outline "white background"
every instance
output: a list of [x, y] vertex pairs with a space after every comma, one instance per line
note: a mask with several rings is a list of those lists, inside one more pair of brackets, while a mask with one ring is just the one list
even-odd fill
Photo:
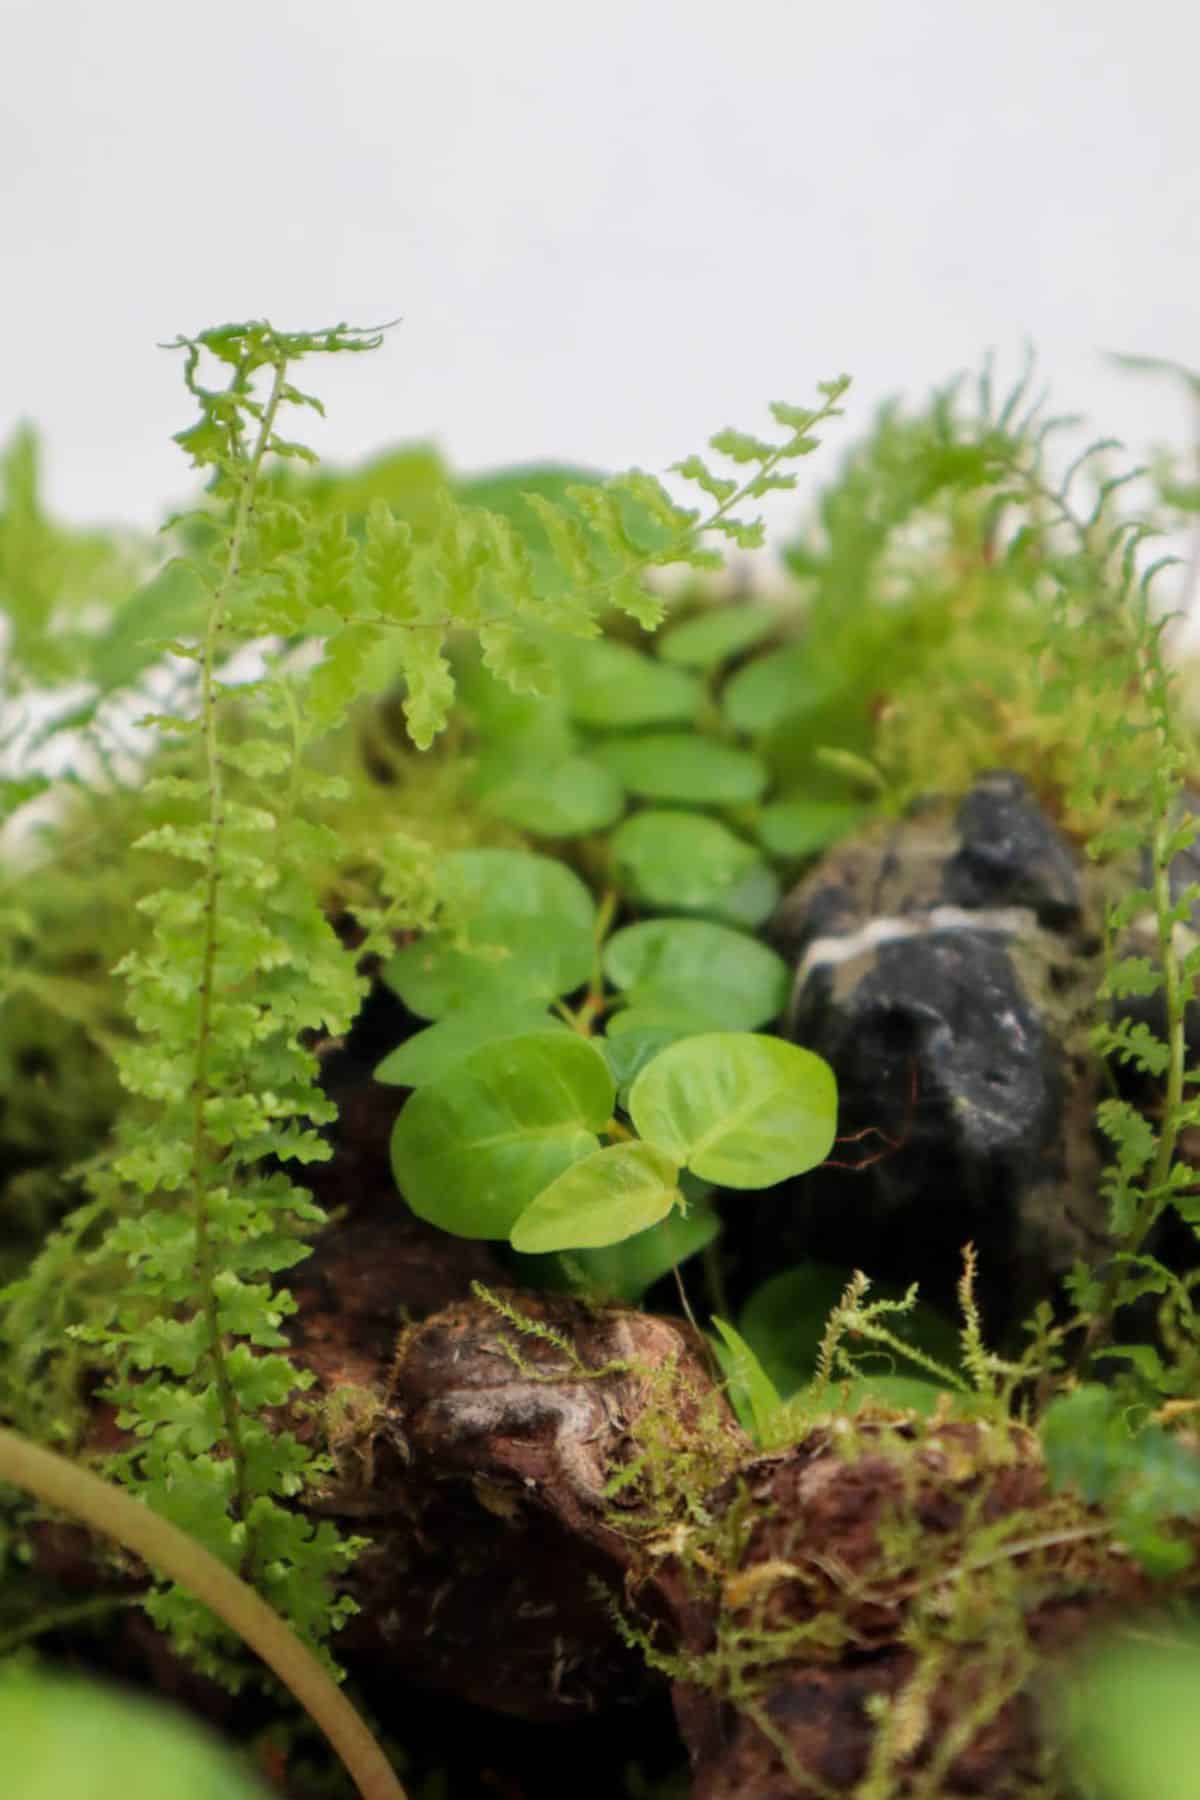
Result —
[[1183, 441], [1190, 422], [1181, 392], [1113, 372], [1103, 350], [1139, 350], [1198, 364], [1196, 136], [1200, 16], [1185, 0], [819, 0], [603, 0], [483, 0], [457, 5], [424, 0], [0, 0], [0, 438], [24, 415], [44, 431], [51, 500], [70, 517], [154, 522], [190, 481], [169, 435], [188, 421], [177, 363], [155, 341], [229, 318], [265, 315], [284, 327], [404, 317], [383, 351], [311, 372], [331, 414], [317, 441], [325, 454], [348, 460], [396, 442], [433, 437], [459, 470], [545, 457], [660, 470], [724, 424], [763, 429], [767, 399], [807, 400], [816, 381], [845, 369], [856, 377], [849, 420], [826, 437], [833, 454], [891, 391], [916, 398], [990, 349], [1015, 374], [1028, 336], [1059, 410], [1082, 410], [1140, 454], [1154, 437]]

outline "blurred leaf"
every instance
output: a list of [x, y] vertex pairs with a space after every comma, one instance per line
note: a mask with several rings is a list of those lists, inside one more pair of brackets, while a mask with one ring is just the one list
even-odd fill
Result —
[[185, 562], [177, 559], [170, 561], [114, 611], [105, 633], [95, 642], [89, 675], [103, 691], [129, 684], [162, 656], [161, 640], [192, 636], [200, 631], [209, 596], [195, 570]]
[[673, 626], [662, 634], [658, 642], [658, 654], [665, 662], [696, 669], [711, 669], [763, 640], [778, 626], [777, 616], [763, 607], [740, 606], [705, 612]]
[[690, 733], [647, 733], [612, 740], [597, 746], [592, 754], [625, 789], [643, 798], [707, 806], [736, 805], [757, 801], [768, 783], [768, 770], [752, 753]]
[[684, 670], [668, 667], [628, 646], [601, 637], [589, 640], [567, 639], [549, 643], [548, 650], [558, 670], [571, 717], [590, 726], [624, 729], [655, 724], [691, 723], [701, 707], [704, 692], [694, 676]]
[[777, 649], [739, 669], [722, 688], [721, 709], [727, 724], [744, 735], [759, 736], [789, 718], [799, 716], [824, 704], [844, 679], [842, 672], [831, 668], [806, 642]]
[[772, 911], [778, 891], [772, 874], [753, 847], [713, 819], [681, 811], [657, 809], [641, 812], [622, 823], [613, 834], [609, 844], [621, 878], [635, 898], [660, 908], [708, 914], [738, 923], [758, 923]]
[[647, 1063], [669, 1044], [690, 1033], [710, 1028], [706, 1023], [683, 1029], [668, 1024], [636, 1022], [615, 1034], [611, 1033], [599, 1042], [618, 1087], [618, 1104], [624, 1104], [623, 1095]]
[[537, 837], [564, 838], [605, 830], [621, 816], [626, 801], [619, 781], [600, 758], [572, 755], [556, 761], [539, 758], [536, 752], [500, 750], [483, 755], [478, 763], [474, 786], [483, 811]]
[[703, 1201], [692, 1201], [686, 1214], [675, 1208], [656, 1224], [613, 1245], [595, 1249], [575, 1250], [563, 1259], [555, 1285], [578, 1287], [581, 1278], [588, 1293], [638, 1305], [649, 1289], [671, 1271], [711, 1244], [720, 1233], [720, 1220], [714, 1209]]
[[710, 1025], [729, 1030], [752, 1030], [773, 1020], [783, 1011], [791, 975], [781, 957], [753, 938], [724, 926], [701, 920], [664, 918], [638, 923], [615, 933], [604, 948], [603, 967], [607, 979], [623, 992], [630, 1008], [677, 1008], [709, 1019]]
[[800, 859], [814, 855], [846, 837], [872, 816], [872, 809], [861, 804], [812, 798], [783, 801], [764, 806], [758, 817], [757, 830], [760, 841], [771, 854], [782, 859]]
[[504, 516], [534, 550], [544, 551], [550, 547], [545, 531], [534, 509], [526, 503], [524, 495], [534, 494], [559, 505], [565, 504], [571, 487], [597, 485], [605, 478], [597, 472], [569, 465], [535, 464], [502, 469], [462, 479], [455, 483], [456, 496], [465, 505], [481, 507]]
[[77, 1679], [34, 1675], [15, 1670], [0, 1679], [0, 1729], [6, 1790], [18, 1800], [164, 1800], [266, 1800], [267, 1790], [253, 1779], [248, 1766], [181, 1714], [116, 1688]]
[[1200, 1793], [1200, 1647], [1192, 1637], [1163, 1632], [1157, 1641], [1123, 1642], [1118, 1639], [1082, 1658], [1059, 1689], [1059, 1721], [1080, 1800], [1195, 1800]]
[[780, 1411], [780, 1396], [769, 1376], [749, 1344], [727, 1321], [714, 1316], [712, 1323], [721, 1341], [717, 1347], [720, 1361], [730, 1389], [730, 1398], [743, 1425], [748, 1424], [760, 1446], [769, 1443], [772, 1426]]

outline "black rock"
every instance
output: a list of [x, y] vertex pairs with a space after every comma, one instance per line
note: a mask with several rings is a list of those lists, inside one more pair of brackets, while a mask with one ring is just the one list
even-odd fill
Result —
[[930, 805], [837, 849], [785, 898], [771, 926], [772, 940], [797, 966], [785, 1035], [826, 1057], [839, 1079], [839, 1134], [831, 1163], [762, 1199], [752, 1211], [749, 1271], [755, 1280], [807, 1257], [859, 1267], [880, 1281], [920, 1282], [924, 1297], [951, 1306], [965, 1242], [974, 1242], [980, 1255], [980, 1289], [993, 1331], [1011, 1325], [1078, 1258], [1097, 1260], [1106, 1248], [1093, 1115], [1098, 1070], [1086, 1042], [1094, 1008], [1096, 939], [1073, 849], [1039, 809], [1019, 776], [1001, 771], [985, 774], [956, 809]]

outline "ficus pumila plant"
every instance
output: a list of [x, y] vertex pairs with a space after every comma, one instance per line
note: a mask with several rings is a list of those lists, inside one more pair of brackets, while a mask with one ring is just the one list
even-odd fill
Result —
[[[684, 1170], [701, 1182], [741, 1189], [765, 1188], [811, 1167], [829, 1154], [835, 1131], [836, 1101], [832, 1071], [812, 1052], [752, 1029], [779, 1016], [788, 976], [781, 958], [743, 933], [707, 919], [663, 918], [632, 924], [603, 939], [607, 908], [598, 912], [584, 883], [560, 862], [527, 852], [482, 849], [452, 857], [448, 874], [460, 884], [460, 927], [473, 900], [480, 920], [470, 950], [435, 932], [399, 951], [385, 976], [414, 1011], [439, 1019], [384, 1060], [376, 1077], [417, 1087], [395, 1124], [392, 1149], [398, 1186], [421, 1217], [464, 1236], [508, 1239], [523, 1253], [599, 1249], [652, 1229], [687, 1202], [677, 1183]], [[605, 1037], [596, 1027], [615, 1004]], [[582, 990], [585, 996], [575, 1009], [565, 999]]]

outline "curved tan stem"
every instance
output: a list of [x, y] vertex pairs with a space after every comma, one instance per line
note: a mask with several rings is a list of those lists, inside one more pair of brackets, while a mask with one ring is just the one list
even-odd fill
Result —
[[0, 1427], [0, 1482], [15, 1486], [127, 1547], [204, 1602], [267, 1664], [324, 1733], [365, 1800], [406, 1800], [404, 1790], [362, 1719], [321, 1665], [283, 1620], [261, 1597], [208, 1551], [132, 1495], [57, 1454]]

